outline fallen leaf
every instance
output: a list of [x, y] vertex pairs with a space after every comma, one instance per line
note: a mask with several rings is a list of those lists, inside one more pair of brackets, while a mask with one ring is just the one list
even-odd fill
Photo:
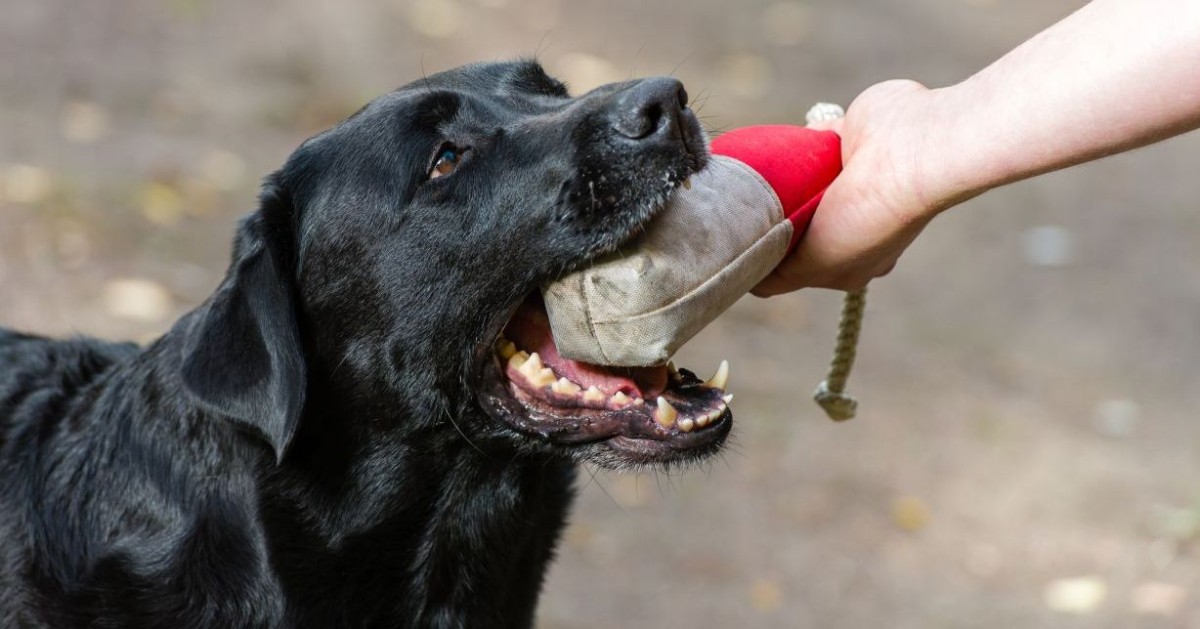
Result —
[[54, 186], [54, 179], [50, 172], [41, 168], [25, 164], [11, 164], [4, 169], [0, 189], [0, 197], [14, 203], [31, 205], [43, 202], [52, 194]]
[[761, 612], [769, 612], [778, 609], [782, 603], [782, 591], [780, 585], [777, 581], [770, 579], [757, 579], [751, 585], [749, 592], [749, 598], [752, 606], [757, 610]]
[[1047, 585], [1043, 594], [1044, 603], [1051, 610], [1062, 613], [1084, 615], [1094, 612], [1103, 602], [1107, 595], [1107, 586], [1099, 577], [1088, 576], [1055, 580]]
[[164, 227], [170, 227], [178, 224], [183, 215], [183, 195], [172, 186], [162, 182], [152, 181], [144, 184], [139, 192], [139, 205], [142, 216], [154, 224]]
[[930, 518], [929, 511], [925, 504], [917, 497], [905, 496], [894, 501], [892, 507], [892, 518], [895, 524], [903, 530], [910, 532], [918, 531], [926, 526]]
[[163, 286], [151, 280], [135, 278], [124, 278], [108, 282], [104, 287], [102, 293], [102, 304], [105, 311], [112, 316], [117, 318], [144, 323], [155, 323], [163, 321], [169, 316], [172, 306], [171, 296]]

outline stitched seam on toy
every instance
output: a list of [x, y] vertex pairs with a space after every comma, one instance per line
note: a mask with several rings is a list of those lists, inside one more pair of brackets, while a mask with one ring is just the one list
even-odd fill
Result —
[[584, 296], [583, 303], [585, 320], [587, 324], [592, 345], [596, 348], [606, 364], [613, 362], [604, 349], [604, 344], [599, 342], [598, 330], [595, 328], [598, 322], [594, 321], [592, 314], [592, 293], [589, 288], [590, 283], [586, 280], [590, 277], [590, 268], [588, 272], [580, 273], [578, 275], [580, 283], [580, 290]]

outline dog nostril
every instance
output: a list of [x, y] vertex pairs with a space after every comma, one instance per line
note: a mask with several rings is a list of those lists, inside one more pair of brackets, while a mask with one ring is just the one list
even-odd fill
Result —
[[671, 126], [669, 119], [676, 117], [687, 105], [688, 95], [678, 80], [663, 77], [657, 77], [640, 81], [623, 92], [616, 99], [612, 113], [612, 123], [614, 130], [626, 138], [638, 140], [650, 137]]
[[613, 126], [622, 135], [631, 139], [642, 139], [654, 133], [658, 128], [663, 115], [663, 109], [660, 103], [655, 102], [638, 106], [631, 110], [627, 110], [620, 115]]
[[662, 106], [658, 103], [653, 103], [646, 108], [642, 116], [643, 128], [643, 132], [637, 137], [643, 137], [657, 129], [663, 115]]

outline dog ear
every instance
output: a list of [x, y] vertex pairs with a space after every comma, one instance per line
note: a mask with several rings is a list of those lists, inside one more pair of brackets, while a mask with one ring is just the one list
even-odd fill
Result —
[[281, 461], [298, 426], [304, 403], [307, 371], [297, 322], [295, 288], [292, 271], [294, 246], [290, 227], [291, 203], [276, 185], [269, 183], [262, 193], [260, 210], [242, 221], [235, 242], [233, 259], [225, 280], [186, 332], [181, 376], [185, 387], [202, 407], [227, 417], [259, 434], [273, 448], [277, 463]]

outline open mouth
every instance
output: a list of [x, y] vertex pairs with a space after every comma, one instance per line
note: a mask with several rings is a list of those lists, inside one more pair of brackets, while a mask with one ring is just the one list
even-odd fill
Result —
[[661, 463], [701, 456], [718, 448], [733, 425], [729, 405], [733, 395], [726, 393], [730, 368], [724, 360], [707, 382], [685, 369], [677, 369], [671, 364], [650, 367], [626, 368], [591, 365], [559, 356], [541, 297], [535, 293], [522, 303], [494, 344], [492, 359], [495, 370], [490, 399], [502, 412], [497, 414], [519, 432], [563, 446], [602, 443], [620, 454], [624, 460], [636, 463]]
[[[578, 458], [613, 466], [668, 463], [695, 460], [718, 450], [732, 429], [731, 396], [727, 391], [729, 364], [723, 361], [708, 381], [670, 364], [633, 368], [588, 364], [560, 356], [539, 291], [535, 291], [520, 304], [489, 347], [477, 348], [476, 358], [485, 360], [479, 400], [486, 411], [505, 427]], [[599, 212], [608, 217], [598, 250], [581, 251], [581, 258], [594, 258], [630, 241], [665, 205], [677, 187], [687, 188], [689, 177], [704, 167], [708, 157], [706, 138], [678, 82], [647, 82], [647, 90], [630, 89], [628, 98], [645, 100], [648, 105], [627, 108], [616, 123], [609, 121], [595, 141], [607, 150], [594, 151], [592, 170], [613, 167], [622, 151], [637, 151], [637, 169], [617, 169], [612, 176], [578, 177], [588, 188], [577, 190], [576, 201], [586, 204], [583, 216]], [[629, 131], [631, 110], [639, 130], [639, 136]], [[662, 172], [662, 179], [646, 174]], [[666, 100], [658, 98], [667, 87]]]

